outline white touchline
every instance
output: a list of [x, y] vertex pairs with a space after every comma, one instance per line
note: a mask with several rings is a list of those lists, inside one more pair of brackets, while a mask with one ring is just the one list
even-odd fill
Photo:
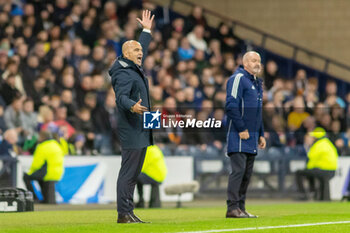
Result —
[[285, 228], [301, 227], [314, 226], [324, 225], [339, 224], [350, 224], [350, 221], [339, 221], [337, 222], [326, 222], [312, 223], [302, 224], [288, 225], [274, 226], [258, 227], [242, 228], [226, 229], [208, 230], [198, 231], [178, 232], [179, 233], [204, 233], [223, 232], [243, 231], [256, 230], [272, 229]]

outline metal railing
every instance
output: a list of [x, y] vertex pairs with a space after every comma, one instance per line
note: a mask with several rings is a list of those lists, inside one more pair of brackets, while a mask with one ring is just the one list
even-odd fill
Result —
[[[344, 69], [350, 72], [350, 66], [330, 58], [323, 55], [301, 46], [297, 45], [296, 44], [261, 30], [255, 27], [249, 25], [242, 22], [223, 15], [217, 12], [202, 6], [203, 10], [203, 13], [220, 19], [226, 22], [231, 22], [234, 30], [238, 26], [255, 33], [260, 34], [261, 38], [260, 44], [255, 44], [258, 46], [266, 50], [266, 41], [269, 39], [280, 43], [285, 46], [292, 48], [292, 57], [289, 58], [297, 61], [297, 56], [299, 52], [303, 52], [310, 57], [313, 57], [319, 59], [324, 62], [323, 69], [319, 69], [320, 71], [328, 74], [332, 76], [334, 75], [329, 74], [329, 66], [332, 65], [338, 68]], [[199, 5], [185, 0], [170, 0], [168, 7], [173, 10], [175, 2], [179, 2], [188, 6], [193, 7]], [[339, 77], [339, 78], [344, 80], [344, 77]], [[345, 81], [350, 81], [349, 79]]]

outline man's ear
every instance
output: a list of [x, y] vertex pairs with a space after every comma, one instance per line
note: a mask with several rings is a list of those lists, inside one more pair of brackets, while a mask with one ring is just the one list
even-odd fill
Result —
[[122, 53], [122, 57], [125, 58], [129, 59], [128, 58], [128, 56], [127, 52], [123, 52], [125, 53]]

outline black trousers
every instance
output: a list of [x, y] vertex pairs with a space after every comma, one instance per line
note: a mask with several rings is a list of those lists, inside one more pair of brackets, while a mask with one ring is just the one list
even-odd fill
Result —
[[141, 171], [145, 157], [147, 147], [139, 149], [134, 149], [122, 150], [122, 161], [117, 182], [117, 210], [119, 214], [125, 214], [132, 213], [134, 208], [133, 197], [134, 192], [137, 179]]
[[227, 210], [230, 211], [234, 209], [241, 208], [239, 209], [245, 210], [245, 206], [246, 194], [247, 190], [253, 170], [254, 161], [256, 155], [247, 153], [236, 152], [236, 153], [229, 153], [232, 171], [229, 176], [227, 193], [228, 197], [227, 204]]
[[[298, 187], [298, 191], [303, 195], [306, 196], [306, 191], [304, 187], [303, 182], [304, 178], [307, 178], [309, 182], [310, 186], [310, 191], [313, 192], [319, 193], [318, 197], [316, 198], [319, 200], [330, 200], [329, 180], [335, 175], [335, 171], [331, 171], [318, 169], [306, 169], [304, 170], [298, 170], [296, 173], [296, 182]], [[318, 180], [320, 185], [318, 189], [316, 190], [315, 184], [315, 180]]]
[[40, 186], [43, 197], [43, 199], [42, 203], [51, 204], [56, 204], [55, 191], [55, 185], [56, 181], [44, 181], [43, 179], [45, 175], [39, 170], [39, 172], [36, 172], [31, 175], [24, 173], [23, 178], [23, 180], [26, 186], [27, 190], [32, 192], [35, 200], [38, 201], [38, 199], [36, 195], [35, 194], [31, 181], [34, 180], [38, 181], [38, 182]]

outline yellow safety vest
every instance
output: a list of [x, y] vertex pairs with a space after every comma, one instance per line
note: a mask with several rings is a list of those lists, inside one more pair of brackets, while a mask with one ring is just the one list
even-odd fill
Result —
[[167, 168], [165, 163], [163, 154], [159, 147], [155, 145], [154, 145], [147, 147], [147, 150], [144, 163], [141, 172], [145, 174], [153, 179], [158, 182], [161, 183], [165, 180], [167, 173]]
[[307, 164], [307, 169], [320, 168], [318, 169], [327, 170], [336, 170], [338, 166], [338, 155], [336, 147], [333, 144], [328, 138], [321, 138], [312, 145], [308, 153], [308, 156], [309, 160]]
[[33, 155], [33, 161], [30, 169], [28, 175], [32, 174], [36, 171], [40, 169], [47, 163], [47, 172], [44, 177], [44, 181], [59, 181], [63, 175], [64, 169], [64, 152], [61, 146], [57, 141], [52, 139], [53, 140], [48, 140], [41, 143], [37, 145]]

